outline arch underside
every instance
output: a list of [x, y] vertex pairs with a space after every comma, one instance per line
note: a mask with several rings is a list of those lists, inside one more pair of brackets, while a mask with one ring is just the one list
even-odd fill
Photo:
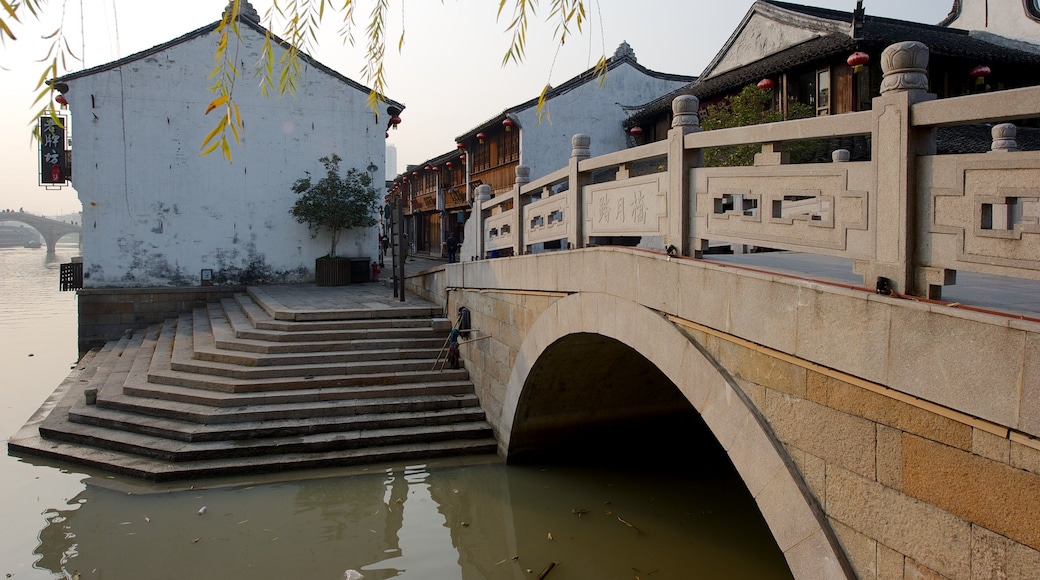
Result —
[[[502, 449], [513, 459], [582, 429], [614, 423], [680, 415], [693, 407], [728, 456], [755, 501], [795, 578], [854, 578], [854, 573], [823, 513], [786, 452], [756, 408], [727, 373], [706, 351], [660, 314], [641, 305], [606, 294], [581, 292], [556, 301], [537, 319], [526, 336], [519, 352], [506, 391], [500, 433]], [[525, 385], [538, 385], [525, 391]]]

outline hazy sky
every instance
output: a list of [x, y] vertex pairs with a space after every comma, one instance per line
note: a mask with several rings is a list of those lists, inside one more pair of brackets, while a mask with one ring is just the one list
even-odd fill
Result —
[[[552, 40], [553, 24], [537, 19], [528, 37], [528, 55], [524, 65], [500, 65], [511, 37], [505, 32], [513, 1], [500, 21], [496, 21], [497, 0], [390, 0], [387, 95], [407, 106], [399, 130], [390, 132], [389, 142], [397, 146], [399, 169], [454, 149], [454, 138], [509, 107], [537, 96], [545, 82], [556, 85], [591, 67], [602, 53], [610, 56], [623, 40], [631, 44], [641, 65], [662, 72], [697, 76], [712, 59], [752, 5], [751, 0], [587, 0], [590, 20], [581, 35], [572, 37], [558, 52]], [[0, 48], [0, 207], [49, 214], [81, 210], [74, 189], [47, 190], [39, 186], [36, 144], [30, 140], [35, 85], [49, 44], [40, 38], [56, 28], [64, 10], [65, 31], [71, 49], [83, 62], [68, 62], [68, 73], [102, 64], [165, 42], [219, 19], [227, 0], [178, 0], [171, 2], [124, 0], [50, 0], [44, 22], [27, 21], [14, 29], [19, 39]], [[364, 38], [359, 37], [355, 48], [335, 37], [341, 23], [329, 20], [324, 26], [320, 45], [309, 52], [320, 62], [367, 86], [362, 76]], [[935, 24], [948, 15], [953, 0], [864, 0], [867, 14]], [[800, 4], [852, 11], [856, 0], [801, 0]], [[358, 0], [356, 24], [361, 36], [372, 0]], [[251, 0], [262, 17], [271, 0]], [[406, 42], [400, 55], [395, 45], [404, 25]], [[542, 14], [547, 13], [552, 2], [541, 0]]]

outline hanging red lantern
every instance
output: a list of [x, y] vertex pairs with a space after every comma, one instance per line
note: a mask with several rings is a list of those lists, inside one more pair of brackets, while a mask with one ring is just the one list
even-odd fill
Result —
[[395, 115], [396, 116], [391, 117], [390, 122], [390, 123], [395, 131], [401, 122], [401, 118], [400, 117]]
[[435, 173], [440, 171], [440, 167], [436, 166], [433, 166], [432, 169], [433, 173], [434, 171]]
[[635, 137], [641, 136], [644, 132], [642, 128], [638, 126], [634, 126], [629, 130], [629, 134]]
[[463, 151], [467, 148], [465, 146], [463, 143], [459, 142], [457, 142], [456, 145], [458, 150]]
[[476, 135], [476, 136], [480, 144], [483, 144], [485, 139], [486, 139], [486, 135], [482, 132], [481, 132]]
[[971, 70], [969, 74], [970, 77], [975, 79], [976, 84], [980, 85], [984, 84], [986, 75], [991, 74], [991, 68], [985, 65], [978, 65]]
[[414, 177], [418, 177], [419, 174], [417, 170], [416, 170], [412, 172], [412, 176]]
[[507, 117], [503, 120], [502, 124], [507, 132], [511, 131], [512, 127], [515, 127], [515, 121], [511, 120], [513, 119]]
[[452, 161], [447, 161], [445, 165], [449, 170], [453, 168], [454, 165]]
[[62, 105], [68, 105], [68, 102], [66, 98], [61, 94], [59, 94], [55, 99], [55, 101]]
[[460, 162], [465, 163], [467, 158], [468, 157], [464, 154], [460, 156]]
[[772, 90], [775, 86], [775, 80], [768, 78], [764, 78], [757, 83], [757, 88], [764, 90]]
[[424, 168], [425, 171], [430, 171], [432, 169], [430, 165], [426, 165]]
[[864, 52], [858, 51], [850, 55], [847, 59], [847, 64], [853, 67], [853, 72], [858, 73], [862, 70], [863, 66], [869, 62], [870, 58], [868, 54]]
[[407, 177], [403, 177], [402, 181], [404, 182], [402, 183], [407, 183], [409, 182], [409, 178]]

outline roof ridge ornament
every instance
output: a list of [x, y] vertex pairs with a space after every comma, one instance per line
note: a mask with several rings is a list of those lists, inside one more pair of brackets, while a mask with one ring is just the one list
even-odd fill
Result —
[[[257, 11], [248, 0], [239, 0], [240, 4], [239, 13], [239, 17], [253, 22], [259, 25], [260, 21], [260, 17]], [[222, 18], [226, 18], [233, 5], [236, 0], [229, 0], [228, 4], [222, 14]]]
[[622, 42], [616, 50], [613, 56], [614, 60], [619, 60], [628, 57], [633, 61], [637, 61], [635, 53], [631, 46], [626, 41], [622, 41]]

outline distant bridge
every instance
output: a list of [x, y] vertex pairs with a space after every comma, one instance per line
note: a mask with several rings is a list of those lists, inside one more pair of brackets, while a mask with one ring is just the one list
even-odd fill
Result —
[[82, 234], [82, 225], [75, 225], [21, 211], [6, 211], [0, 213], [0, 222], [13, 221], [27, 224], [39, 232], [45, 239], [48, 254], [55, 254], [55, 245], [63, 236], [74, 233]]

